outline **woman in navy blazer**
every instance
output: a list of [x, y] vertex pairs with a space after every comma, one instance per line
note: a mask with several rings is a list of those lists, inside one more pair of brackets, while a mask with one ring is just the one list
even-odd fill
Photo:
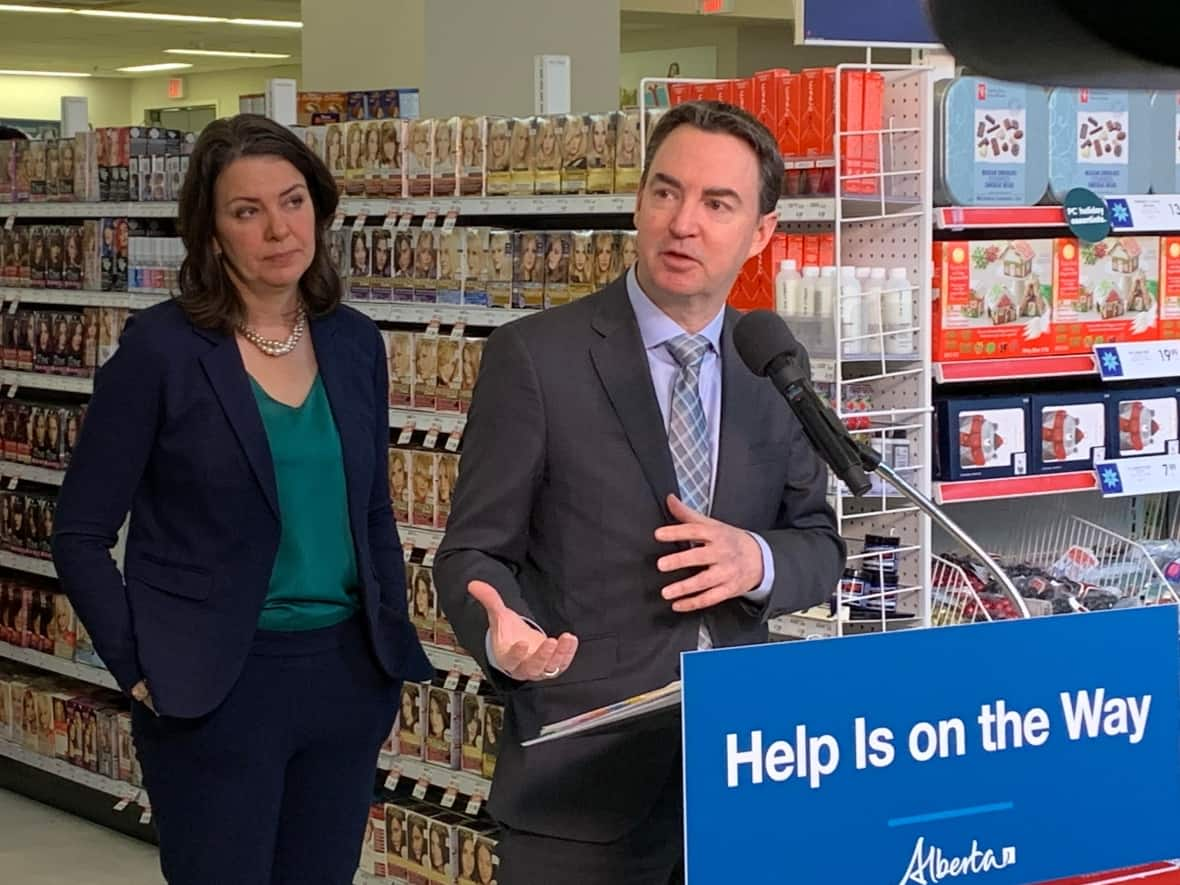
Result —
[[[434, 674], [407, 616], [404, 565], [386, 480], [388, 379], [382, 337], [373, 322], [339, 303], [341, 284], [323, 241], [338, 200], [331, 173], [292, 133], [266, 118], [244, 115], [211, 123], [198, 140], [180, 199], [180, 226], [187, 250], [178, 299], [136, 314], [123, 333], [118, 350], [96, 377], [94, 394], [59, 499], [52, 552], [63, 586], [119, 686], [132, 698], [134, 737], [159, 832], [163, 873], [171, 884], [351, 883], [370, 803], [379, 747], [392, 729], [402, 680], [426, 680]], [[109, 553], [128, 512], [130, 516], [122, 573]]]

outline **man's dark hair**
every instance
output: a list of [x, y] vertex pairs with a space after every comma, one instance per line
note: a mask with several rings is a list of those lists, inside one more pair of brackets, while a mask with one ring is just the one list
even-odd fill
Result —
[[343, 289], [337, 271], [331, 264], [325, 242], [325, 232], [337, 209], [338, 195], [334, 179], [325, 165], [287, 128], [261, 115], [242, 114], [217, 120], [207, 126], [197, 140], [179, 199], [178, 227], [187, 252], [180, 270], [180, 304], [196, 326], [230, 331], [245, 316], [241, 298], [213, 244], [216, 212], [214, 190], [219, 175], [238, 157], [271, 156], [288, 160], [304, 177], [315, 212], [316, 224], [315, 257], [300, 281], [300, 291], [307, 310], [313, 317], [331, 312], [339, 303]]
[[775, 138], [763, 124], [748, 112], [730, 104], [713, 101], [699, 101], [676, 105], [661, 116], [648, 141], [643, 179], [640, 184], [641, 189], [646, 183], [647, 172], [664, 140], [677, 128], [687, 125], [708, 133], [723, 133], [735, 136], [750, 146], [758, 160], [760, 185], [759, 190], [759, 212], [764, 215], [775, 211], [781, 193], [784, 174], [784, 162]]
[[0, 141], [11, 140], [28, 140], [28, 136], [22, 131], [13, 127], [4, 125], [0, 125]]

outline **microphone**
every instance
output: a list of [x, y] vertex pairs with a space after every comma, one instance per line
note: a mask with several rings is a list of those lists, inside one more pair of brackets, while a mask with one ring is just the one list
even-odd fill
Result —
[[862, 496], [870, 491], [871, 485], [863, 466], [874, 469], [881, 458], [871, 447], [859, 445], [812, 388], [808, 377], [806, 352], [780, 317], [772, 311], [756, 310], [742, 315], [734, 329], [734, 344], [743, 362], [757, 376], [768, 377], [790, 406], [815, 450], [855, 496]]

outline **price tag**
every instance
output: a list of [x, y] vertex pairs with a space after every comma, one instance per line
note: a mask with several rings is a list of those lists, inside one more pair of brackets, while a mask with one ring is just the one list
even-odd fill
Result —
[[433, 316], [424, 334], [429, 337], [438, 337], [440, 333], [441, 319], [437, 316]]
[[482, 675], [479, 673], [474, 673], [468, 680], [464, 688], [464, 692], [471, 694], [478, 694], [480, 688], [482, 683]]
[[401, 777], [400, 769], [396, 768], [392, 768], [387, 777], [384, 785], [387, 790], [394, 791], [396, 789]]
[[7, 217], [5, 225], [6, 230], [11, 231], [15, 228], [16, 216], [13, 214]]
[[426, 550], [423, 560], [423, 565], [429, 567], [433, 566], [437, 552], [437, 546], [433, 546]]
[[429, 781], [427, 777], [424, 776], [417, 781], [412, 794], [417, 800], [424, 800], [429, 786]]
[[455, 229], [459, 213], [459, 209], [450, 209], [447, 213], [442, 226], [442, 231], [445, 233], [450, 233]]
[[438, 209], [430, 209], [426, 214], [421, 227], [423, 231], [432, 231], [436, 225], [438, 214]]
[[437, 448], [438, 443], [438, 439], [442, 429], [440, 421], [434, 419], [428, 430], [424, 440], [424, 446], [429, 449]]
[[390, 208], [386, 214], [382, 226], [385, 230], [394, 230], [397, 225], [397, 212], [396, 208]]
[[412, 210], [407, 210], [400, 217], [397, 224], [397, 230], [402, 231], [410, 230], [413, 218], [413, 214]]
[[352, 229], [356, 231], [363, 229], [367, 220], [367, 213], [362, 211], [358, 213], [353, 222]]
[[458, 452], [466, 425], [466, 419], [459, 419], [450, 433], [444, 448], [451, 453]]
[[466, 318], [460, 317], [454, 325], [450, 334], [450, 338], [457, 340], [464, 338], [466, 330]]
[[444, 684], [444, 688], [451, 691], [457, 689], [461, 678], [461, 673], [456, 668], [449, 671]]
[[345, 214], [341, 211], [337, 211], [330, 228], [333, 231], [339, 231], [343, 229], [345, 220]]
[[465, 808], [465, 813], [469, 816], [474, 817], [478, 815], [483, 802], [483, 797], [477, 794], [471, 796]]
[[1180, 203], [1173, 199], [1151, 196], [1139, 197], [1111, 198], [1107, 200], [1108, 215], [1113, 229], [1120, 230], [1136, 229], [1142, 231], [1165, 230], [1174, 230], [1180, 220]]
[[19, 307], [19, 298], [14, 298], [12, 302], [9, 307], [8, 311], [10, 315], [15, 315]]
[[409, 419], [405, 423], [398, 438], [397, 445], [402, 446], [408, 445], [415, 429], [415, 423], [413, 419]]
[[13, 399], [17, 394], [19, 387], [20, 386], [16, 384], [12, 384], [9, 388], [7, 392], [8, 398]]
[[836, 361], [828, 359], [815, 359], [811, 361], [812, 379], [817, 382], [832, 382], [836, 380]]
[[1135, 495], [1145, 495], [1180, 491], [1180, 454], [1164, 455], [1096, 462], [1095, 468], [1103, 497], [1121, 497]]
[[450, 809], [455, 805], [458, 797], [458, 786], [453, 780], [448, 787], [441, 801], [441, 805], [445, 808]]
[[144, 808], [139, 818], [140, 825], [146, 825], [150, 824], [152, 817], [152, 809], [149, 807]]
[[121, 799], [112, 807], [115, 812], [121, 812], [127, 809], [137, 796], [129, 796]]
[[19, 481], [19, 476], [14, 476], [10, 478], [7, 487], [9, 491], [13, 491], [18, 487]]
[[1158, 341], [1153, 342], [1095, 345], [1094, 350], [1100, 376], [1104, 380], [1132, 380], [1158, 378], [1170, 378], [1180, 375], [1180, 341]]

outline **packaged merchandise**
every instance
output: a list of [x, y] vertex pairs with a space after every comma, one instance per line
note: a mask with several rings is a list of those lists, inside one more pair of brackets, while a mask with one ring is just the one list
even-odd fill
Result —
[[483, 732], [484, 710], [485, 702], [483, 697], [467, 693], [462, 693], [462, 721], [461, 770], [482, 775]]
[[406, 873], [406, 860], [408, 856], [408, 836], [406, 822], [406, 809], [399, 805], [386, 803], [384, 807], [385, 813], [386, 845], [386, 863], [388, 876], [395, 881], [404, 881]]
[[593, 237], [593, 284], [594, 290], [604, 288], [617, 279], [622, 274], [620, 243], [618, 233], [611, 231], [595, 231]]
[[486, 339], [480, 338], [467, 338], [464, 343], [462, 353], [462, 385], [460, 391], [460, 411], [465, 414], [469, 412], [479, 371]]
[[377, 879], [385, 879], [388, 875], [385, 814], [385, 803], [374, 803], [369, 809], [359, 864], [359, 868], [362, 873]]
[[428, 837], [430, 818], [417, 811], [407, 811], [406, 823], [409, 834], [406, 864], [406, 880], [409, 885], [429, 885], [430, 863]]
[[948, 397], [937, 399], [935, 405], [939, 479], [950, 481], [1021, 476], [1030, 472], [1029, 427], [1031, 402], [1029, 397]]
[[483, 734], [484, 739], [482, 764], [484, 778], [493, 778], [499, 751], [504, 712], [503, 705], [488, 700], [485, 704]]
[[[435, 453], [415, 450], [412, 454], [413, 490], [411, 525], [433, 529], [435, 520], [436, 480], [437, 457]], [[430, 636], [433, 637], [433, 621], [430, 625]], [[428, 571], [425, 576], [430, 577]]]
[[412, 394], [412, 407], [421, 410], [434, 410], [437, 402], [437, 375], [438, 335], [419, 334], [414, 337], [414, 382]]
[[393, 300], [399, 302], [411, 302], [414, 298], [414, 248], [415, 232], [411, 230], [395, 231], [393, 243]]
[[434, 815], [429, 825], [428, 836], [428, 845], [430, 865], [430, 881], [437, 883], [452, 883], [456, 881], [458, 827], [467, 819], [460, 815], [452, 812]]
[[324, 147], [324, 161], [333, 176], [338, 192], [342, 194], [346, 192], [347, 177], [347, 154], [345, 144], [345, 124], [338, 122], [331, 122], [326, 128]]
[[460, 409], [460, 394], [462, 383], [462, 349], [463, 339], [450, 336], [438, 338], [437, 349], [436, 398], [435, 410], [439, 412], [459, 413]]
[[458, 195], [460, 130], [461, 120], [457, 116], [442, 120], [437, 120], [434, 125], [434, 136], [432, 159], [432, 187], [431, 194], [436, 197], [449, 197]]
[[408, 451], [391, 446], [388, 451], [388, 472], [391, 500], [394, 514], [395, 522], [400, 525], [408, 524], [410, 519], [410, 487], [411, 463]]
[[460, 228], [455, 228], [449, 231], [443, 230], [438, 233], [438, 267], [437, 302], [441, 304], [463, 304], [463, 252], [466, 246], [466, 238], [464, 230]]
[[465, 243], [462, 253], [462, 269], [461, 273], [462, 291], [462, 303], [468, 305], [486, 307], [488, 303], [487, 283], [488, 279], [488, 228], [466, 228], [463, 232]]
[[[1151, 113], [1152, 117], [1151, 138], [1152, 163], [1151, 190], [1157, 194], [1171, 194], [1180, 193], [1180, 91], [1158, 91], [1151, 96]], [[3, 200], [2, 187], [0, 183], [0, 201]]]
[[1048, 185], [1048, 99], [1042, 87], [1010, 83], [982, 77], [960, 77], [939, 82], [936, 87], [936, 201], [955, 205], [1034, 205], [1042, 200]]
[[587, 296], [595, 290], [594, 279], [594, 231], [575, 231], [570, 234], [570, 255], [567, 298], [571, 301]]
[[881, 138], [878, 133], [884, 128], [883, 111], [885, 86], [884, 75], [873, 71], [847, 70], [842, 73], [841, 131], [859, 133], [843, 137], [840, 144], [844, 193], [867, 195], [878, 194], [881, 190], [881, 180], [878, 176], [881, 171]]
[[563, 231], [546, 233], [546, 248], [544, 262], [544, 291], [543, 302], [546, 309], [569, 302], [569, 286], [570, 264], [572, 249], [572, 233]]
[[939, 271], [940, 296], [933, 304], [934, 359], [943, 361], [1042, 354], [1051, 352], [1053, 345], [1052, 331], [1054, 286], [1052, 241], [1039, 240], [953, 241], [941, 244]]
[[1162, 237], [1160, 243], [1161, 252], [1159, 293], [1160, 309], [1160, 337], [1164, 340], [1173, 340], [1180, 339], [1180, 237]]
[[366, 228], [352, 230], [350, 238], [350, 253], [349, 295], [352, 300], [369, 300], [371, 291], [371, 243], [370, 238], [371, 230]]
[[488, 237], [488, 260], [487, 264], [488, 284], [488, 298], [490, 306], [508, 308], [513, 306], [514, 238], [511, 231], [499, 229], [490, 229]]
[[348, 120], [364, 120], [368, 118], [367, 105], [367, 93], [358, 91], [350, 91], [346, 93], [346, 116]]
[[1177, 411], [1180, 404], [1180, 388], [1173, 386], [1112, 390], [1108, 391], [1106, 445], [1109, 458], [1123, 458], [1180, 453], [1180, 416]]
[[424, 711], [426, 684], [406, 682], [402, 688], [398, 718], [398, 730], [399, 754], [411, 758], [422, 758], [424, 751], [425, 730]]
[[[443, 453], [438, 456], [437, 466], [435, 519], [434, 527], [438, 529], [445, 529], [451, 510], [453, 493], [457, 479], [459, 467], [459, 455], [450, 453]], [[456, 365], [456, 375], [460, 370]]]
[[360, 122], [347, 122], [343, 127], [345, 146], [345, 195], [355, 197], [364, 196], [367, 176], [365, 157], [366, 123]]
[[635, 193], [638, 189], [643, 159], [643, 147], [640, 135], [640, 113], [637, 108], [618, 112], [615, 157], [615, 173], [614, 192], [619, 193]]
[[436, 303], [438, 290], [438, 256], [440, 232], [436, 229], [426, 230], [420, 228], [414, 230], [414, 265], [413, 278], [414, 292], [413, 301], [424, 303]]
[[487, 122], [488, 129], [487, 144], [485, 189], [488, 196], [503, 196], [512, 193], [512, 180], [511, 149], [513, 120], [502, 117], [488, 117]]
[[45, 143], [40, 140], [30, 140], [27, 144], [26, 150], [27, 154], [27, 167], [29, 171], [30, 202], [45, 202], [47, 198], [45, 172]]
[[381, 123], [376, 120], [371, 120], [358, 125], [361, 133], [361, 152], [359, 182], [352, 180], [346, 184], [346, 188], [369, 197], [381, 197], [384, 193], [385, 170], [383, 156], [382, 131]]
[[380, 124], [381, 157], [377, 175], [381, 182], [380, 193], [384, 198], [399, 199], [403, 194], [405, 123], [399, 119], [385, 119]]
[[369, 296], [373, 301], [391, 301], [393, 297], [392, 232], [384, 228], [373, 228], [370, 233], [372, 251]]
[[14, 170], [12, 146], [14, 142], [7, 140], [0, 140], [0, 203], [8, 203], [13, 202], [13, 186]]
[[561, 185], [562, 194], [581, 194], [587, 191], [587, 166], [591, 123], [589, 115], [577, 114], [567, 114], [563, 126]]
[[[0, 669], [0, 740], [11, 741], [13, 736], [12, 696], [10, 678]], [[0, 602], [4, 597], [0, 595]]]
[[389, 406], [394, 407], [407, 408], [412, 405], [413, 375], [413, 361], [414, 343], [413, 334], [407, 331], [384, 330], [383, 335], [386, 347], [390, 389]]
[[484, 194], [484, 187], [486, 164], [486, 137], [487, 117], [459, 117], [459, 195], [464, 196], [480, 196]]
[[1094, 344], [1158, 339], [1160, 334], [1160, 254], [1160, 240], [1156, 237], [1111, 237], [1092, 245], [1068, 238], [1057, 239], [1055, 246], [1054, 272], [1053, 353], [1089, 353]]
[[534, 189], [536, 194], [557, 194], [562, 192], [562, 181], [561, 177], [563, 154], [565, 116], [539, 116], [535, 118], [534, 149]]
[[514, 253], [512, 307], [517, 308], [540, 309], [544, 308], [544, 274], [545, 234], [534, 231], [517, 231], [515, 235]]
[[537, 127], [540, 118], [528, 117], [512, 118], [510, 128], [511, 134], [510, 157], [511, 178], [510, 193], [515, 196], [533, 195], [536, 191], [535, 159]]
[[587, 151], [587, 193], [595, 194], [610, 193], [614, 185], [614, 176], [616, 133], [616, 113], [603, 113], [589, 115], [590, 133]]
[[1084, 393], [1034, 394], [1031, 398], [1031, 423], [1032, 435], [1040, 444], [1032, 446], [1032, 472], [1044, 474], [1086, 470], [1091, 468], [1094, 461], [1106, 457], [1107, 416], [1107, 392]]
[[427, 728], [426, 761], [457, 770], [460, 766], [460, 730], [462, 726], [459, 693], [441, 688], [431, 687], [428, 692], [427, 705]]
[[431, 195], [431, 185], [433, 165], [432, 149], [434, 138], [434, 121], [429, 119], [411, 121], [408, 126], [408, 141], [406, 155], [406, 178], [407, 184], [406, 195], [410, 197], [427, 197]]
[[105, 664], [94, 649], [92, 640], [81, 619], [77, 618], [75, 622], [75, 649], [74, 658], [77, 663], [106, 669]]
[[1151, 97], [1145, 92], [1060, 87], [1052, 90], [1048, 98], [1049, 110], [1050, 191], [1056, 201], [1063, 202], [1068, 192], [1075, 187], [1086, 187], [1101, 196], [1144, 194], [1149, 192], [1152, 180], [1151, 123]]
[[480, 885], [495, 885], [498, 860], [496, 852], [498, 841], [493, 832], [487, 832], [476, 839], [475, 848], [476, 871], [477, 875], [476, 882]]

